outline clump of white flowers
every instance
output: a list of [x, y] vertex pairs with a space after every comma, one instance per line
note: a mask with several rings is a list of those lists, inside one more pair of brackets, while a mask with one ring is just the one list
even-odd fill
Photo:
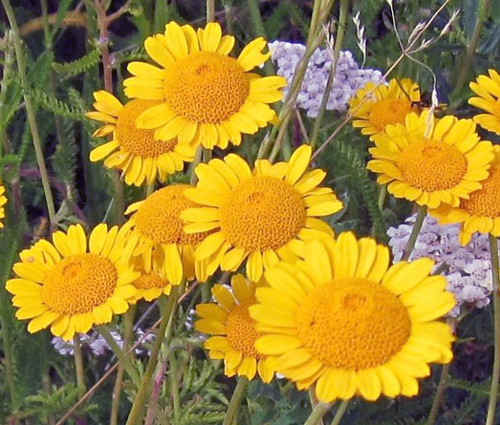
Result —
[[[487, 234], [475, 234], [468, 245], [462, 247], [458, 238], [460, 224], [440, 225], [435, 218], [427, 216], [424, 222], [409, 260], [425, 257], [431, 258], [436, 262], [435, 271], [440, 271], [446, 278], [448, 282], [448, 290], [454, 293], [457, 303], [456, 307], [449, 314], [454, 317], [459, 315], [461, 308], [464, 304], [473, 307], [481, 308], [489, 304], [489, 296], [492, 291], [492, 279], [488, 238]], [[389, 228], [388, 233], [390, 237], [389, 245], [391, 246], [395, 261], [399, 261], [402, 257], [404, 248], [408, 240], [417, 215], [413, 215], [398, 227]]]
[[[82, 349], [88, 349], [95, 356], [102, 356], [113, 351], [102, 335], [96, 331], [93, 331], [88, 334], [80, 334], [78, 337]], [[74, 355], [74, 344], [73, 340], [65, 341], [59, 337], [53, 337], [51, 342], [55, 350], [62, 356]], [[144, 331], [139, 328], [136, 331], [137, 340], [142, 340], [135, 350], [136, 355], [140, 355], [147, 351], [148, 349], [147, 345], [153, 341], [155, 337], [154, 333], [150, 333], [144, 337]], [[115, 341], [121, 349], [123, 346], [123, 340], [120, 334], [113, 330], [110, 332]]]
[[[342, 112], [347, 109], [349, 99], [354, 96], [358, 89], [362, 88], [369, 82], [379, 82], [382, 78], [381, 71], [369, 69], [360, 69], [350, 51], [341, 51], [339, 57], [332, 86], [326, 106], [326, 110], [336, 110]], [[327, 83], [328, 78], [332, 65], [332, 58], [331, 49], [321, 49], [317, 48], [313, 54], [309, 62], [296, 103], [296, 107], [306, 110], [309, 117], [317, 117]], [[286, 78], [289, 87], [293, 78], [297, 65], [301, 60], [305, 50], [305, 45], [298, 43], [293, 43], [282, 41], [274, 41], [269, 44], [272, 59], [277, 67], [277, 74]]]

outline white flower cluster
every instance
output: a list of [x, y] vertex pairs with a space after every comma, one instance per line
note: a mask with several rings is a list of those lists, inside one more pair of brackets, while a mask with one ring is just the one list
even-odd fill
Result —
[[[350, 51], [341, 51], [339, 57], [332, 87], [326, 107], [327, 110], [336, 110], [341, 112], [347, 109], [349, 99], [354, 96], [358, 89], [364, 87], [367, 82], [379, 82], [382, 78], [381, 71], [369, 69], [360, 69]], [[318, 49], [313, 54], [309, 62], [296, 103], [297, 107], [304, 109], [309, 117], [316, 117], [318, 114], [332, 64], [331, 53], [326, 49]], [[279, 41], [269, 43], [272, 59], [277, 66], [277, 74], [285, 77], [289, 86], [293, 78], [294, 73], [305, 51], [304, 44]], [[287, 92], [285, 88], [285, 97]]]
[[[112, 351], [112, 350], [102, 335], [96, 331], [93, 331], [88, 334], [80, 334], [78, 336], [82, 349], [89, 349], [94, 356], [102, 356]], [[65, 341], [59, 337], [53, 337], [51, 342], [55, 350], [62, 356], [74, 355], [74, 349], [73, 340]], [[139, 355], [143, 354], [147, 349], [145, 346], [153, 341], [155, 337], [154, 333], [150, 333], [142, 340], [140, 345], [136, 348], [135, 353]], [[123, 345], [123, 340], [120, 334], [115, 331], [109, 331], [121, 349]], [[136, 333], [137, 339], [141, 339], [144, 333], [141, 329], [137, 329]]]
[[[458, 239], [460, 225], [439, 225], [436, 219], [426, 216], [410, 259], [414, 260], [422, 257], [432, 258], [436, 263], [435, 270], [440, 269], [448, 282], [448, 290], [454, 294], [458, 304], [449, 314], [454, 317], [459, 316], [460, 308], [463, 304], [473, 307], [482, 308], [490, 303], [489, 295], [492, 291], [492, 279], [489, 248], [488, 235], [484, 234], [475, 234], [468, 245], [462, 247]], [[399, 261], [402, 257], [404, 248], [407, 243], [417, 215], [413, 215], [397, 228], [389, 228], [388, 233], [395, 261]]]

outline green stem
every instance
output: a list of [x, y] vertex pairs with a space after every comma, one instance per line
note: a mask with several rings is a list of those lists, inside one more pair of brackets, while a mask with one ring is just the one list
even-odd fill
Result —
[[331, 425], [339, 425], [341, 420], [345, 413], [349, 404], [349, 400], [343, 400], [337, 410], [333, 420], [332, 419]]
[[100, 332], [116, 356], [127, 372], [135, 386], [140, 387], [141, 379], [136, 369], [124, 352], [119, 346], [111, 334], [107, 326], [101, 325], [96, 328]]
[[493, 425], [495, 421], [495, 414], [498, 397], [499, 382], [500, 374], [500, 305], [499, 268], [498, 245], [498, 241], [496, 237], [490, 234], [489, 237], [490, 253], [493, 282], [493, 297], [494, 319], [494, 361], [491, 382], [491, 387], [488, 406], [487, 416], [485, 425]]
[[[118, 425], [118, 420], [119, 408], [123, 384], [124, 370], [124, 366], [120, 363], [118, 367], [115, 383], [113, 390], [112, 399], [110, 419], [110, 425]], [[137, 305], [133, 305], [124, 315], [124, 329], [123, 348], [123, 352], [127, 353], [133, 334], [133, 324]]]
[[314, 408], [310, 415], [304, 424], [305, 425], [318, 425], [319, 422], [328, 411], [332, 405], [331, 403], [318, 402]]
[[427, 425], [433, 425], [436, 421], [439, 410], [442, 403], [444, 394], [447, 387], [447, 382], [449, 374], [450, 363], [442, 365], [442, 369], [438, 385], [429, 416], [427, 421]]
[[491, 3], [491, 0], [482, 0], [482, 6], [478, 13], [474, 31], [469, 44], [467, 48], [465, 57], [462, 63], [456, 82], [455, 87], [453, 91], [453, 95], [458, 95], [462, 89], [465, 82], [471, 70], [472, 61], [480, 39], [481, 32], [489, 11]]
[[215, 0], [206, 0], [206, 17], [207, 23], [215, 21]]
[[175, 356], [175, 353], [171, 353], [170, 358], [169, 356], [170, 372], [171, 394], [173, 402], [174, 418], [174, 425], [180, 425], [180, 401], [179, 386], [177, 372], [178, 371], [177, 366], [177, 360]]
[[387, 184], [385, 184], [380, 186], [380, 190], [378, 200], [378, 206], [381, 211], [385, 208], [384, 207], [387, 195]]
[[310, 140], [310, 144], [314, 148], [318, 138], [321, 125], [326, 110], [326, 106], [330, 96], [330, 92], [333, 84], [337, 66], [344, 37], [348, 12], [349, 0], [340, 0], [339, 18], [338, 22], [331, 67], [327, 82], [320, 106], [318, 115], [314, 123], [313, 130]]
[[[315, 395], [315, 386], [311, 386], [308, 391], [310, 401], [311, 405], [311, 408], [314, 409], [314, 408], [318, 402]], [[324, 425], [323, 419], [321, 419], [318, 421], [318, 425]]]
[[238, 422], [236, 421], [240, 407], [242, 399], [248, 383], [248, 379], [246, 377], [240, 376], [237, 383], [230, 401], [223, 423], [223, 425], [233, 425]]
[[273, 162], [280, 150], [283, 139], [295, 105], [310, 58], [320, 43], [323, 37], [322, 30], [323, 19], [327, 19], [329, 11], [333, 5], [333, 0], [315, 0], [305, 52], [293, 77], [287, 97], [284, 101], [284, 104], [279, 114], [279, 124], [273, 127], [269, 135], [260, 146], [257, 158], [259, 159], [265, 157], [271, 145], [274, 145], [269, 158]]
[[174, 288], [168, 299], [168, 302], [164, 312], [162, 314], [162, 319], [156, 337], [155, 343], [151, 352], [144, 374], [127, 420], [126, 425], [134, 425], [139, 423], [142, 419], [143, 410], [146, 400], [146, 396], [150, 389], [150, 381], [156, 367], [158, 356], [163, 343], [169, 340], [172, 332], [174, 319], [176, 311], [177, 301], [179, 294], [183, 292], [184, 284], [179, 287]]
[[77, 387], [78, 387], [80, 396], [84, 394], [86, 389], [85, 382], [85, 377], [84, 372], [82, 351], [78, 334], [73, 337], [74, 357], [76, 373]]
[[13, 37], [19, 76], [21, 81], [21, 85], [25, 102], [25, 106], [34, 146], [37, 162], [41, 177], [50, 222], [53, 227], [56, 223], [56, 215], [54, 202], [43, 152], [41, 140], [36, 120], [35, 108], [31, 97], [28, 92], [29, 88], [29, 83], [27, 78], [21, 39], [18, 26], [14, 12], [11, 5], [10, 0], [1, 0], [8, 18], [11, 28]]
[[408, 241], [405, 247], [403, 252], [402, 261], [407, 261], [412, 253], [425, 218], [427, 214], [427, 206], [420, 206], [418, 212], [417, 217]]

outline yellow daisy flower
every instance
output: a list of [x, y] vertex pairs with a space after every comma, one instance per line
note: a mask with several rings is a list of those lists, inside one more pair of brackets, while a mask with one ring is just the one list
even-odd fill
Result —
[[96, 111], [88, 112], [86, 116], [94, 120], [106, 123], [94, 133], [94, 137], [100, 137], [112, 134], [112, 140], [93, 149], [90, 154], [90, 161], [95, 162], [105, 159], [104, 166], [111, 169], [121, 170], [127, 184], [138, 186], [145, 184], [153, 184], [157, 179], [161, 182], [165, 182], [168, 176], [177, 171], [182, 171], [186, 162], [193, 162], [195, 149], [192, 145], [179, 143], [175, 138], [163, 141], [154, 140], [154, 130], [140, 129], [134, 123], [140, 114], [151, 107], [158, 104], [158, 101], [144, 100], [132, 100], [123, 105], [116, 97], [105, 91], [95, 91], [94, 96], [96, 101], [93, 105]]
[[349, 112], [354, 118], [352, 125], [357, 128], [361, 128], [362, 134], [371, 136], [384, 131], [387, 125], [393, 125], [399, 123], [404, 124], [406, 115], [411, 112], [416, 112], [418, 108], [412, 107], [412, 102], [416, 102], [420, 101], [420, 91], [418, 85], [409, 79], [403, 79], [399, 81], [396, 79], [391, 79], [388, 85], [380, 85], [371, 93], [375, 86], [374, 82], [369, 82], [363, 88], [358, 90], [355, 96], [349, 101], [350, 107]]
[[234, 275], [231, 281], [231, 291], [223, 285], [217, 284], [212, 288], [212, 293], [218, 304], [209, 303], [197, 305], [196, 312], [202, 319], [195, 321], [195, 329], [201, 332], [213, 335], [204, 342], [204, 346], [209, 352], [210, 359], [224, 359], [225, 375], [230, 377], [235, 375], [244, 376], [251, 380], [258, 373], [263, 382], [267, 383], [271, 381], [274, 375], [274, 370], [271, 365], [272, 361], [268, 358], [258, 353], [253, 345], [260, 335], [255, 329], [255, 321], [249, 316], [249, 306], [256, 304], [255, 291], [257, 284], [245, 279], [242, 275]]
[[125, 226], [131, 229], [133, 234], [138, 237], [138, 244], [133, 256], [141, 255], [145, 272], [149, 273], [158, 265], [159, 276], [173, 285], [179, 285], [183, 278], [191, 279], [195, 277], [201, 282], [205, 281], [215, 270], [217, 265], [213, 266], [209, 264], [210, 259], [203, 261], [195, 261], [194, 250], [207, 236], [210, 232], [200, 232], [188, 234], [183, 231], [184, 224], [179, 215], [184, 210], [198, 205], [185, 197], [185, 191], [191, 186], [184, 184], [178, 184], [165, 187], [154, 192], [146, 200], [131, 204], [125, 214], [133, 214]]
[[481, 142], [476, 132], [476, 126], [472, 120], [447, 116], [438, 121], [427, 110], [419, 116], [413, 112], [406, 116], [405, 123], [387, 127], [385, 133], [374, 137], [375, 146], [369, 150], [373, 158], [367, 165], [368, 169], [378, 174], [377, 182], [381, 184], [389, 183], [388, 191], [396, 197], [406, 199], [435, 209], [442, 203], [458, 206], [460, 198], [467, 198], [471, 192], [481, 188], [481, 181], [488, 177], [488, 170], [494, 155], [491, 142]]
[[149, 302], [159, 298], [162, 294], [169, 295], [173, 286], [166, 280], [160, 276], [162, 275], [161, 269], [164, 261], [158, 262], [157, 258], [153, 258], [149, 273], [146, 272], [143, 264], [144, 258], [143, 256], [138, 256], [131, 259], [135, 267], [141, 274], [132, 284], [136, 289], [136, 293], [134, 297], [134, 302], [144, 299], [144, 300]]
[[160, 67], [141, 62], [131, 62], [127, 68], [133, 76], [124, 81], [125, 91], [128, 97], [158, 101], [158, 105], [152, 107], [139, 116], [137, 123], [141, 128], [156, 129], [155, 137], [160, 140], [178, 139], [184, 143], [202, 143], [205, 148], [219, 147], [226, 148], [230, 142], [238, 146], [241, 142], [241, 134], [254, 134], [276, 117], [269, 105], [282, 99], [281, 88], [286, 85], [286, 80], [278, 76], [261, 77], [249, 71], [262, 64], [270, 57], [270, 53], [261, 53], [267, 43], [261, 36], [249, 43], [236, 59], [228, 56], [234, 46], [235, 38], [229, 35], [222, 36], [221, 28], [218, 23], [211, 22], [197, 32], [189, 25], [180, 26], [174, 21], [166, 25], [165, 34], [157, 34], [145, 40], [145, 49], [149, 55]]
[[470, 241], [472, 234], [476, 232], [485, 233], [490, 233], [496, 237], [500, 237], [500, 146], [494, 146], [495, 158], [492, 162], [488, 178], [482, 181], [482, 188], [471, 193], [468, 199], [461, 199], [460, 204], [456, 207], [452, 207], [448, 205], [444, 205], [434, 210], [430, 210], [429, 213], [436, 217], [443, 224], [462, 223], [459, 235], [459, 238], [462, 245], [466, 245]]
[[281, 258], [294, 258], [302, 253], [303, 241], [332, 235], [333, 231], [327, 224], [316, 217], [330, 215], [342, 209], [342, 204], [330, 188], [317, 186], [322, 182], [326, 174], [323, 170], [316, 169], [306, 172], [311, 156], [311, 146], [304, 145], [295, 151], [288, 162], [273, 165], [267, 160], [257, 160], [253, 172], [242, 158], [234, 154], [227, 155], [223, 160], [215, 159], [206, 164], [201, 164], [196, 167], [195, 172], [199, 180], [196, 188], [186, 190], [186, 196], [204, 207], [188, 209], [181, 213], [181, 218], [188, 222], [184, 230], [188, 233], [212, 230], [214, 232], [203, 241], [195, 251], [196, 258], [201, 260], [214, 255], [219, 259], [222, 270], [236, 270], [248, 256], [246, 271], [248, 277], [256, 283], [261, 277], [263, 268], [267, 268]]
[[7, 202], [7, 199], [5, 195], [5, 188], [0, 182], [0, 229], [4, 227], [4, 223], [3, 223], [2, 219], [5, 218], [5, 211], [4, 207]]
[[416, 395], [419, 391], [417, 379], [430, 375], [429, 363], [449, 363], [452, 358], [451, 343], [454, 339], [450, 327], [438, 319], [449, 311], [455, 304], [454, 296], [445, 290], [447, 282], [443, 275], [430, 276], [433, 265], [432, 259], [424, 258], [409, 263], [403, 261], [389, 267], [389, 255], [387, 247], [378, 244], [371, 238], [356, 239], [352, 233], [344, 233], [328, 244], [318, 240], [309, 242], [306, 247], [304, 259], [293, 264], [282, 262], [264, 274], [270, 286], [256, 289], [258, 303], [249, 308], [250, 316], [257, 322], [256, 329], [263, 334], [255, 343], [256, 350], [264, 355], [272, 356], [276, 370], [295, 382], [300, 390], [315, 386], [317, 398], [324, 402], [361, 396], [368, 400], [376, 400], [382, 394], [391, 397]]
[[12, 302], [18, 309], [15, 317], [20, 320], [29, 319], [28, 332], [33, 333], [50, 326], [53, 334], [67, 340], [71, 339], [76, 333], [87, 333], [94, 324], [102, 324], [110, 322], [114, 314], [121, 314], [127, 311], [136, 291], [132, 283], [140, 275], [127, 263], [135, 244], [126, 232], [115, 227], [108, 229], [106, 224], [99, 224], [92, 232], [88, 239], [81, 225], [71, 225], [66, 232], [60, 231], [53, 234], [51, 243], [46, 240], [41, 240], [19, 254], [21, 261], [13, 265], [13, 271], [18, 277], [7, 281], [5, 289], [14, 295]]
[[500, 135], [500, 76], [498, 72], [492, 69], [488, 69], [489, 77], [485, 75], [482, 75], [477, 78], [476, 82], [471, 82], [470, 87], [479, 97], [471, 97], [468, 103], [488, 112], [485, 114], [480, 114], [473, 117], [474, 121], [487, 130]]

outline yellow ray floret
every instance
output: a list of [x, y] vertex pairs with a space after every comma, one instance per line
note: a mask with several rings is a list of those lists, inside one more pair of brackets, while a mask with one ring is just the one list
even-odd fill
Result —
[[482, 75], [477, 78], [476, 82], [471, 82], [470, 87], [478, 96], [469, 98], [469, 104], [477, 107], [487, 112], [486, 114], [481, 114], [477, 115], [473, 118], [475, 122], [485, 129], [500, 135], [500, 76], [498, 72], [492, 69], [488, 69], [489, 77], [485, 75]]
[[265, 356], [258, 353], [254, 347], [254, 343], [260, 335], [255, 329], [255, 322], [249, 315], [248, 307], [256, 303], [255, 294], [256, 284], [246, 279], [241, 275], [234, 275], [231, 281], [231, 288], [218, 284], [214, 285], [211, 291], [218, 304], [199, 304], [196, 308], [196, 312], [202, 319], [195, 321], [195, 329], [201, 332], [213, 335], [204, 342], [204, 346], [209, 352], [210, 359], [224, 359], [225, 375], [230, 377], [235, 375], [244, 376], [251, 380], [258, 373], [262, 380], [267, 383], [273, 378], [274, 372], [271, 361]]
[[413, 112], [406, 116], [405, 123], [387, 127], [385, 133], [374, 136], [375, 147], [369, 150], [373, 159], [368, 163], [367, 168], [378, 174], [377, 182], [381, 184], [388, 183], [388, 192], [399, 198], [404, 198], [435, 209], [443, 203], [458, 206], [460, 199], [469, 198], [469, 193], [482, 187], [481, 181], [488, 177], [488, 170], [494, 155], [491, 143], [481, 141], [476, 132], [476, 126], [472, 120], [447, 116], [438, 121], [427, 110], [419, 116]]
[[148, 271], [145, 268], [143, 256], [136, 256], [131, 259], [132, 264], [134, 265], [136, 270], [140, 271], [140, 275], [132, 284], [136, 289], [136, 293], [133, 301], [136, 302], [143, 299], [148, 302], [152, 301], [163, 295], [169, 295], [173, 286], [165, 278], [161, 277], [164, 273], [162, 273], [163, 261], [158, 261], [159, 257], [154, 257]]
[[449, 363], [452, 358], [451, 343], [454, 339], [450, 327], [438, 319], [449, 311], [455, 304], [454, 296], [445, 290], [447, 282], [443, 276], [431, 276], [433, 261], [425, 257], [410, 263], [402, 262], [389, 266], [389, 255], [387, 247], [378, 244], [371, 237], [357, 240], [352, 233], [343, 233], [334, 241], [327, 243], [317, 240], [306, 243], [304, 259], [292, 264], [283, 261], [266, 272], [265, 277], [270, 286], [256, 289], [258, 303], [250, 307], [250, 316], [257, 322], [256, 329], [263, 335], [254, 343], [258, 353], [273, 357], [275, 370], [295, 382], [299, 389], [306, 389], [314, 385], [317, 398], [324, 402], [350, 398], [359, 395], [368, 400], [375, 400], [383, 394], [389, 397], [417, 395], [419, 389], [417, 379], [428, 376], [431, 371], [428, 363]]
[[4, 207], [7, 202], [7, 199], [5, 195], [5, 188], [0, 182], [0, 229], [4, 227], [3, 219], [5, 218], [5, 209]]
[[87, 118], [106, 123], [94, 133], [94, 137], [103, 137], [111, 134], [112, 140], [101, 145], [92, 150], [90, 154], [90, 160], [94, 162], [104, 160], [104, 167], [120, 170], [127, 184], [138, 186], [145, 184], [151, 185], [156, 181], [165, 182], [168, 176], [177, 171], [183, 170], [185, 162], [193, 162], [195, 149], [191, 144], [180, 144], [176, 138], [162, 141], [154, 140], [154, 130], [141, 129], [137, 128], [135, 121], [140, 114], [151, 107], [157, 105], [158, 101], [144, 100], [132, 100], [123, 105], [116, 97], [105, 91], [95, 91], [94, 96], [96, 101], [93, 105], [96, 110], [86, 114]]
[[147, 273], [151, 273], [154, 269], [160, 277], [172, 285], [179, 285], [184, 278], [189, 279], [197, 278], [200, 282], [204, 282], [215, 270], [217, 265], [209, 265], [211, 258], [195, 261], [194, 250], [210, 233], [204, 231], [188, 234], [183, 231], [184, 222], [180, 219], [180, 213], [184, 210], [198, 205], [186, 197], [185, 192], [191, 186], [183, 184], [179, 184], [165, 187], [154, 192], [146, 200], [131, 204], [125, 214], [134, 213], [124, 227], [132, 229], [132, 234], [137, 236], [139, 240], [133, 256], [142, 256], [142, 268]]
[[392, 79], [387, 86], [383, 84], [378, 86], [372, 82], [367, 83], [362, 89], [359, 89], [354, 98], [349, 101], [350, 106], [349, 113], [354, 118], [353, 122], [353, 126], [361, 129], [362, 134], [371, 136], [383, 132], [387, 125], [393, 125], [399, 123], [404, 124], [405, 117], [408, 113], [417, 111], [416, 107], [412, 106], [412, 103], [420, 101], [420, 91], [418, 85], [409, 79], [401, 79], [403, 80]]
[[188, 223], [184, 230], [188, 233], [211, 230], [213, 233], [204, 240], [195, 251], [196, 258], [202, 260], [212, 255], [220, 263], [222, 270], [236, 270], [248, 258], [246, 265], [247, 277], [256, 282], [260, 280], [263, 270], [282, 258], [294, 259], [303, 252], [303, 241], [333, 235], [332, 229], [317, 217], [330, 215], [341, 210], [342, 204], [331, 189], [326, 187], [318, 187], [326, 176], [324, 171], [317, 169], [307, 172], [311, 156], [311, 146], [303, 145], [295, 151], [288, 162], [273, 164], [266, 160], [257, 160], [253, 171], [240, 156], [233, 154], [227, 155], [223, 160], [215, 159], [206, 164], [197, 165], [195, 172], [199, 179], [196, 189], [186, 189], [186, 196], [204, 207], [187, 209], [180, 216]]
[[16, 318], [20, 320], [29, 319], [28, 331], [34, 333], [49, 326], [53, 334], [67, 340], [71, 339], [76, 333], [87, 333], [94, 324], [102, 324], [110, 322], [114, 314], [121, 314], [127, 311], [136, 291], [132, 283], [139, 275], [128, 262], [135, 245], [135, 239], [130, 237], [125, 230], [114, 227], [108, 230], [107, 224], [99, 224], [92, 232], [88, 239], [81, 225], [71, 225], [66, 232], [60, 231], [53, 234], [51, 243], [43, 239], [20, 253], [20, 261], [13, 266], [13, 271], [18, 277], [7, 281], [5, 289], [14, 295], [12, 302], [17, 309]]
[[500, 146], [494, 146], [495, 158], [492, 162], [488, 178], [482, 182], [482, 188], [471, 193], [468, 199], [462, 199], [457, 207], [452, 207], [448, 205], [444, 205], [434, 210], [430, 210], [430, 214], [438, 218], [442, 224], [460, 223], [462, 224], [459, 235], [460, 242], [465, 245], [470, 241], [472, 234], [476, 232], [485, 233], [490, 233], [496, 237], [500, 237]]
[[168, 140], [176, 138], [183, 143], [203, 144], [206, 148], [220, 147], [225, 149], [230, 142], [238, 146], [241, 142], [241, 134], [253, 134], [275, 118], [275, 112], [267, 105], [282, 100], [281, 90], [286, 84], [286, 80], [278, 76], [261, 77], [250, 71], [267, 60], [271, 54], [262, 52], [267, 43], [261, 36], [249, 43], [236, 59], [229, 56], [235, 41], [234, 37], [227, 35], [223, 36], [219, 23], [209, 23], [197, 32], [189, 25], [180, 26], [173, 21], [166, 25], [165, 34], [157, 34], [145, 40], [145, 50], [160, 67], [141, 62], [131, 62], [127, 68], [133, 76], [125, 80], [125, 92], [129, 97], [156, 101], [157, 105], [152, 107], [139, 116], [137, 123], [140, 128], [155, 129], [155, 139]]

